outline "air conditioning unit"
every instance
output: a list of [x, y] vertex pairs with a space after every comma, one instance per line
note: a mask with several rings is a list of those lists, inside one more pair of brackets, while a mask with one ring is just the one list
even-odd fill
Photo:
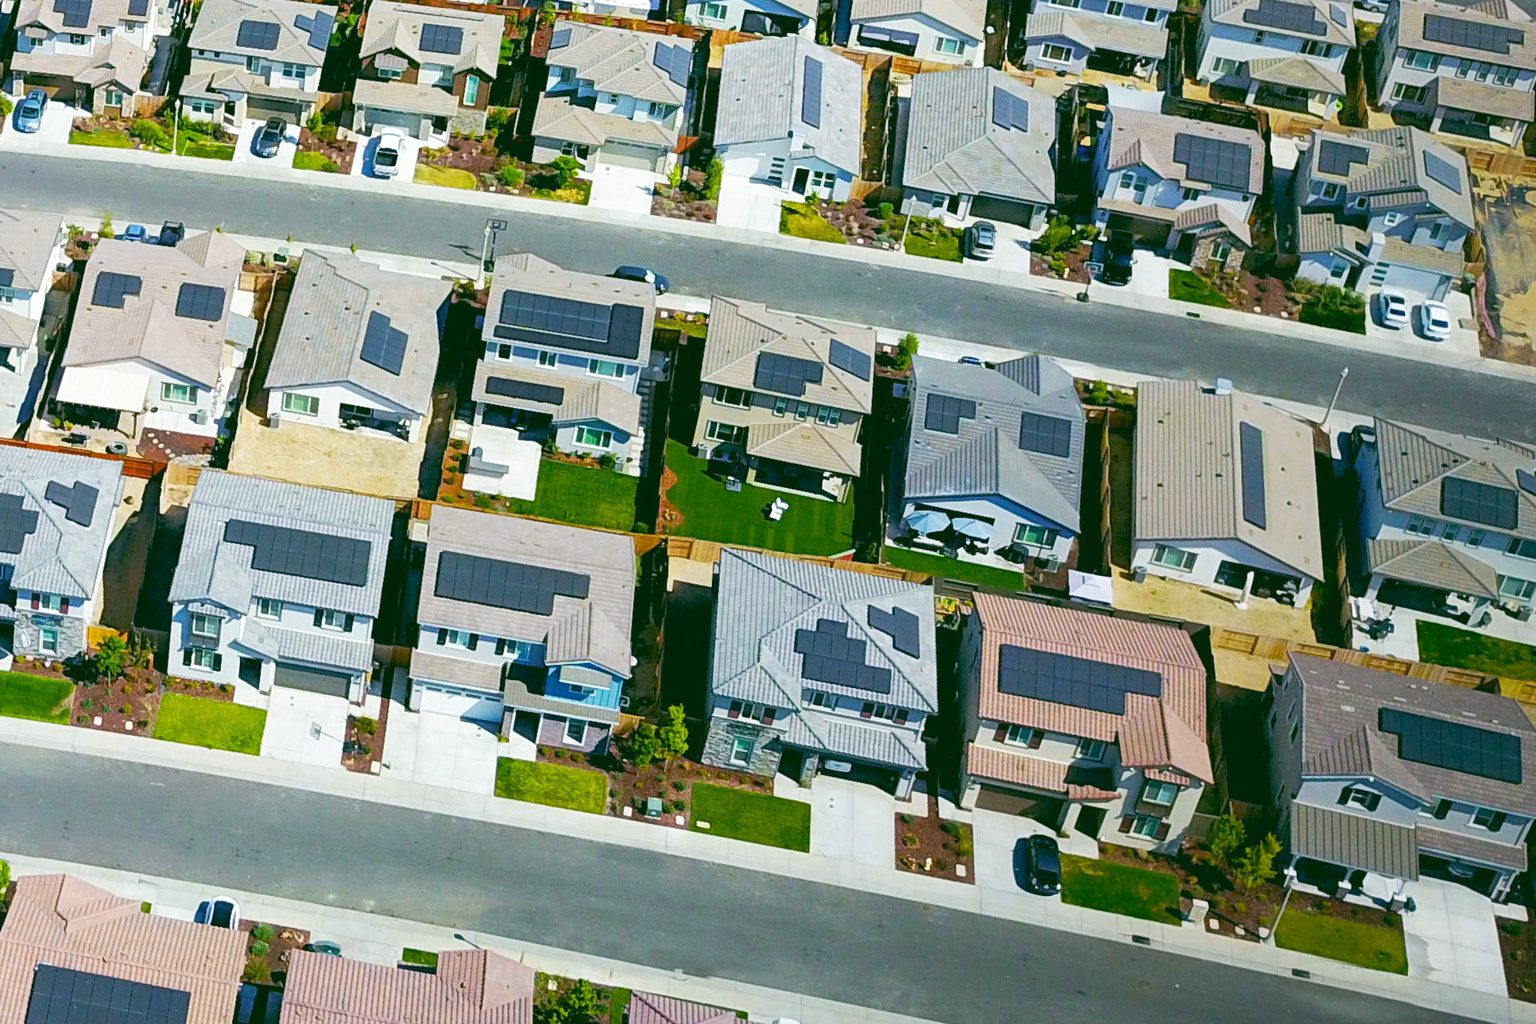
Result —
[[197, 409], [191, 415], [192, 422], [199, 424], [207, 424], [209, 415], [206, 409]]
[[268, 417], [268, 422], [271, 428], [278, 428], [281, 423], [281, 414], [277, 411], [270, 411]]
[[1213, 394], [1220, 396], [1231, 395], [1233, 388], [1233, 383], [1229, 378], [1219, 377], [1215, 380], [1213, 387]]

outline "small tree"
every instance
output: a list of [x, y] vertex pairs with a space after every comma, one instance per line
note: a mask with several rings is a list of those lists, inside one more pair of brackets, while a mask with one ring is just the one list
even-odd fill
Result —
[[580, 162], [574, 157], [562, 155], [548, 165], [558, 181], [558, 188], [568, 188], [574, 182], [581, 167]]
[[599, 996], [592, 984], [585, 979], [578, 979], [568, 991], [536, 1007], [535, 1018], [538, 1024], [591, 1024], [603, 1010]]
[[122, 675], [129, 661], [129, 652], [127, 643], [122, 637], [114, 634], [103, 639], [93, 656], [94, 666], [99, 677], [115, 680]]
[[1280, 852], [1282, 846], [1273, 833], [1267, 833], [1258, 842], [1248, 848], [1236, 861], [1233, 868], [1233, 877], [1235, 884], [1245, 891], [1251, 890], [1259, 884], [1269, 879], [1274, 873], [1274, 859]]
[[683, 707], [679, 705], [672, 705], [667, 710], [668, 720], [657, 729], [657, 735], [659, 742], [659, 755], [670, 764], [673, 760], [684, 755], [688, 749], [689, 733]]
[[525, 178], [524, 172], [518, 167], [509, 165], [501, 169], [498, 173], [501, 183], [511, 189], [518, 189], [523, 185]]
[[917, 354], [919, 347], [919, 340], [914, 333], [908, 332], [898, 342], [895, 367], [900, 370], [910, 369], [913, 357]]
[[705, 193], [708, 200], [713, 201], [718, 201], [725, 171], [723, 163], [717, 156], [711, 160], [706, 173]]
[[637, 767], [646, 767], [661, 756], [662, 744], [656, 727], [650, 723], [643, 722], [625, 738], [622, 747], [625, 756]]
[[1224, 814], [1211, 824], [1206, 836], [1206, 847], [1214, 862], [1218, 864], [1225, 865], [1233, 854], [1241, 849], [1246, 839], [1245, 828], [1241, 820], [1230, 814]]
[[110, 213], [104, 213], [101, 219], [101, 223], [99, 231], [99, 237], [104, 239], [113, 237], [114, 233], [112, 219]]

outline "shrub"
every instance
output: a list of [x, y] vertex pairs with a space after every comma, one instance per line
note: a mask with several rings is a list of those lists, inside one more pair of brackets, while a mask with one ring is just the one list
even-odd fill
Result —
[[548, 165], [551, 175], [555, 178], [558, 188], [562, 189], [570, 187], [575, 180], [581, 168], [580, 162], [574, 157], [562, 155]]
[[1364, 333], [1364, 297], [1355, 292], [1342, 289], [1332, 285], [1313, 286], [1308, 288], [1297, 287], [1298, 294], [1304, 296], [1305, 300], [1299, 312], [1299, 319], [1304, 323], [1357, 333]]
[[1068, 266], [1064, 256], [1059, 253], [1053, 253], [1049, 259], [1049, 268], [1051, 273], [1058, 278], [1064, 278], [1068, 270]]
[[894, 212], [894, 207], [892, 203], [888, 202], [882, 202], [878, 204], [878, 218], [883, 221], [891, 218]]
[[260, 941], [270, 942], [273, 937], [274, 933], [272, 926], [264, 922], [259, 922], [253, 926], [251, 933], [253, 938]]
[[497, 173], [501, 184], [510, 189], [520, 189], [525, 182], [525, 173], [521, 168], [514, 166], [508, 166], [503, 168]]
[[680, 189], [683, 177], [683, 168], [681, 164], [675, 164], [669, 172], [667, 181], [669, 188], [676, 190]]
[[489, 108], [486, 121], [486, 128], [488, 133], [499, 133], [511, 123], [513, 111], [505, 107]]
[[371, 717], [363, 716], [357, 718], [354, 723], [357, 730], [360, 734], [372, 736], [376, 734], [378, 730], [378, 721]]
[[687, 788], [687, 782], [683, 780], [673, 780], [672, 785], [675, 790], [681, 791]]
[[169, 150], [171, 146], [171, 137], [160, 123], [149, 119], [141, 119], [136, 121], [129, 131], [130, 135], [144, 145], [153, 148], [164, 150]]
[[267, 956], [270, 951], [270, 947], [268, 943], [263, 941], [254, 941], [249, 948], [249, 951], [252, 956], [261, 957]]
[[0, 116], [8, 116], [12, 113], [13, 107], [13, 103], [9, 97], [0, 94]]
[[103, 639], [93, 657], [93, 664], [98, 677], [114, 679], [122, 675], [128, 659], [128, 647], [126, 642], [121, 636], [112, 635]]
[[484, 493], [476, 493], [473, 500], [475, 507], [482, 509], [487, 509], [491, 507], [492, 502], [491, 495]]
[[1206, 848], [1215, 863], [1225, 865], [1233, 854], [1242, 848], [1246, 840], [1245, 828], [1241, 820], [1230, 814], [1224, 814], [1211, 824], [1206, 837]]
[[902, 370], [910, 369], [913, 357], [919, 352], [919, 341], [915, 333], [909, 332], [898, 341], [895, 368]]
[[604, 452], [597, 460], [600, 468], [608, 470], [612, 470], [616, 467], [617, 459], [614, 453], [610, 452]]
[[909, 848], [918, 846], [920, 842], [919, 838], [914, 833], [906, 833], [901, 840], [903, 846]]
[[707, 199], [711, 201], [718, 201], [724, 173], [724, 166], [722, 161], [717, 157], [711, 160], [706, 173], [705, 194]]
[[962, 858], [967, 858], [974, 855], [974, 841], [972, 836], [969, 832], [963, 831], [957, 838], [955, 846], [955, 851], [956, 855]]
[[909, 825], [914, 823], [915, 819], [913, 815], [904, 813], [899, 816], [903, 824]]
[[652, 532], [652, 528], [650, 524], [637, 520], [632, 527], [632, 532], [638, 534], [648, 534]]

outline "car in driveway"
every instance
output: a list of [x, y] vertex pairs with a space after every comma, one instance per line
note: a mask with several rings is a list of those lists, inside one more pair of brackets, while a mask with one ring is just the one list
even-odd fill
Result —
[[1385, 328], [1400, 329], [1409, 323], [1409, 306], [1406, 296], [1399, 290], [1392, 288], [1382, 288], [1376, 293], [1375, 302], [1378, 323]]
[[1427, 300], [1417, 306], [1415, 310], [1416, 325], [1420, 335], [1428, 340], [1445, 341], [1450, 337], [1451, 323], [1449, 310], [1444, 304], [1433, 300]]
[[1061, 886], [1061, 865], [1059, 849], [1055, 838], [1041, 833], [1019, 839], [1014, 849], [1014, 870], [1016, 883], [1028, 892], [1038, 895], [1049, 896], [1059, 893]]
[[1105, 240], [1099, 279], [1102, 283], [1119, 286], [1128, 284], [1132, 277], [1134, 253], [1134, 238], [1129, 230], [1110, 230]]
[[46, 108], [48, 100], [47, 94], [41, 88], [34, 88], [28, 92], [24, 99], [17, 105], [13, 118], [13, 125], [19, 133], [36, 133], [41, 127], [43, 113]]
[[654, 287], [656, 294], [666, 294], [670, 289], [670, 282], [666, 277], [649, 268], [632, 265], [618, 266], [611, 276], [615, 278], [650, 284]]
[[239, 904], [232, 897], [224, 896], [217, 896], [199, 904], [194, 916], [194, 922], [220, 928], [235, 930], [239, 928], [240, 920]]
[[980, 358], [973, 356], [961, 356], [958, 360], [958, 364], [976, 366], [984, 366], [984, 362]]
[[255, 156], [266, 159], [276, 156], [286, 136], [288, 125], [284, 118], [274, 116], [268, 119], [255, 133], [252, 144], [252, 151]]
[[123, 232], [116, 235], [114, 239], [132, 242], [147, 242], [149, 238], [147, 230], [143, 225], [133, 224], [129, 224]]
[[380, 178], [393, 178], [397, 176], [401, 160], [402, 141], [406, 136], [402, 130], [385, 128], [374, 139], [371, 166], [373, 176]]
[[164, 221], [157, 238], [157, 243], [162, 246], [175, 246], [186, 236], [183, 222]]
[[996, 244], [996, 226], [990, 222], [978, 221], [966, 227], [962, 239], [962, 252], [964, 257], [977, 260], [988, 260], [994, 255]]

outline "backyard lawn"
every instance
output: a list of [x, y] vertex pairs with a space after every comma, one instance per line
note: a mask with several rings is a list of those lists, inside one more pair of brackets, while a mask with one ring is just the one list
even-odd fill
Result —
[[1026, 589], [1022, 571], [980, 565], [892, 546], [885, 546], [884, 551], [885, 561], [899, 568], [989, 586], [1013, 590]]
[[1275, 934], [1276, 944], [1280, 947], [1377, 970], [1406, 975], [1408, 971], [1404, 936], [1402, 930], [1376, 926], [1293, 908], [1282, 915]]
[[266, 710], [227, 702], [166, 692], [162, 697], [154, 731], [155, 738], [174, 742], [259, 755], [267, 716]]
[[638, 478], [613, 471], [544, 459], [540, 463], [536, 495], [533, 501], [510, 499], [506, 504], [508, 511], [580, 525], [627, 531], [634, 526]]
[[1178, 916], [1180, 908], [1180, 888], [1176, 876], [1129, 865], [1062, 854], [1062, 900], [1066, 903], [1139, 918], [1170, 923]]
[[1176, 269], [1169, 269], [1169, 286], [1170, 298], [1182, 301], [1222, 308], [1230, 308], [1230, 303], [1227, 298], [1216, 291], [1202, 278], [1193, 272]]
[[134, 148], [134, 142], [126, 133], [112, 130], [83, 131], [78, 130], [72, 130], [69, 139], [69, 143], [83, 145], [113, 148]]
[[12, 672], [0, 672], [0, 715], [63, 724], [68, 724], [74, 685], [70, 681]]
[[1536, 682], [1536, 647], [1493, 637], [1433, 622], [1418, 620], [1417, 625], [1417, 638], [1420, 660], [1428, 663], [1474, 670], [1501, 677]]
[[694, 783], [692, 794], [692, 829], [739, 840], [804, 852], [809, 852], [811, 808], [809, 804], [758, 793], [703, 783]]
[[607, 777], [599, 772], [545, 763], [498, 758], [495, 796], [597, 814], [605, 813], [608, 787]]
[[833, 227], [817, 212], [802, 203], [782, 202], [781, 207], [780, 233], [797, 237], [846, 245], [846, 239], [840, 231]]
[[[671, 532], [696, 539], [738, 544], [797, 554], [836, 555], [852, 550], [853, 499], [835, 503], [745, 484], [740, 492], [727, 492], [723, 481], [706, 475], [706, 461], [690, 454], [683, 444], [670, 439], [667, 443], [667, 466], [678, 478], [666, 493], [666, 500], [679, 510], [683, 520]], [[769, 521], [763, 511], [776, 498], [783, 498], [790, 506], [778, 522]]]
[[456, 168], [444, 168], [421, 164], [416, 167], [414, 182], [468, 190], [476, 190], [476, 177], [469, 171]]

